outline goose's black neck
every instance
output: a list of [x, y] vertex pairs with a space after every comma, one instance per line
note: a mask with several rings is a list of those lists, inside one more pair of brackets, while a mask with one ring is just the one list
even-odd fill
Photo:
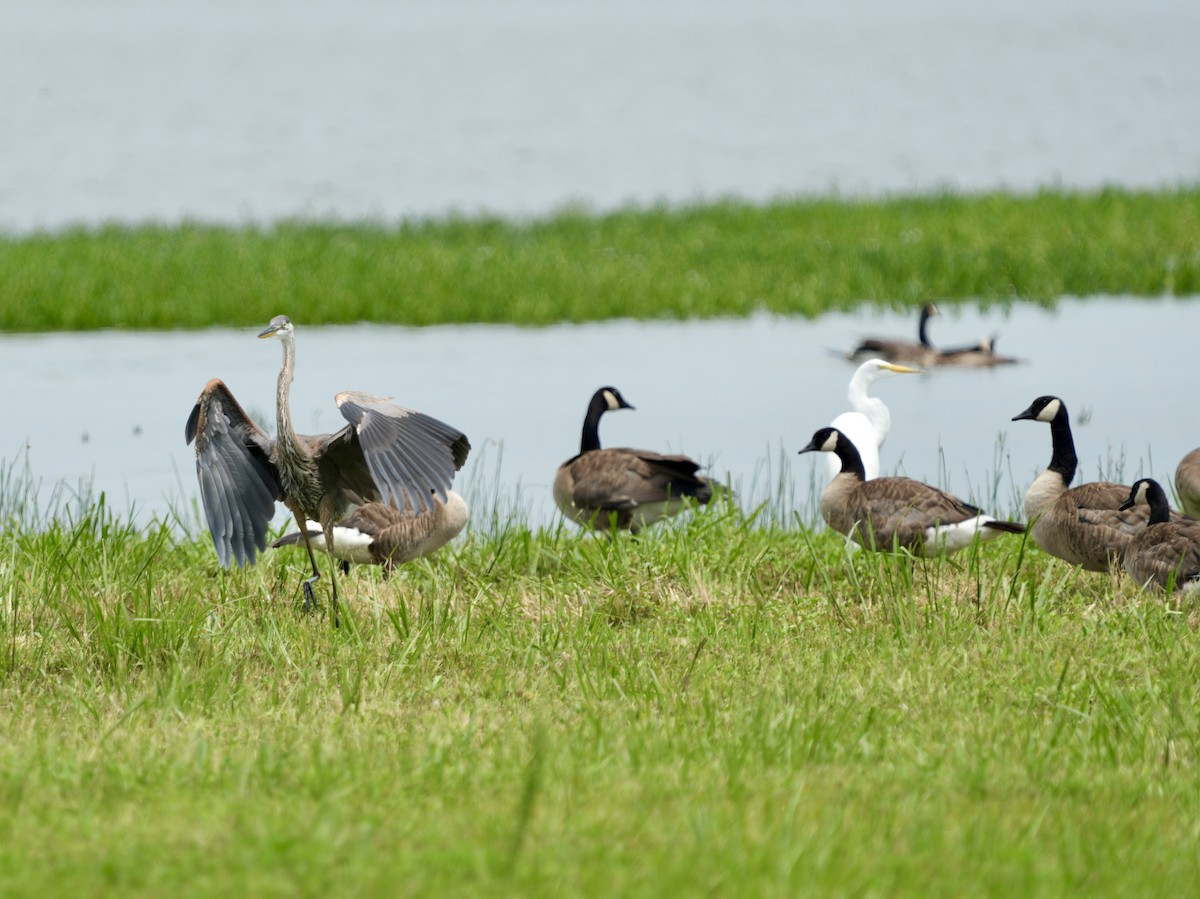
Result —
[[932, 350], [933, 346], [929, 340], [927, 333], [928, 322], [931, 317], [930, 307], [923, 307], [919, 321], [919, 341], [922, 346]]
[[602, 392], [598, 392], [593, 397], [590, 403], [583, 423], [580, 453], [601, 449], [598, 433], [598, 427], [601, 416], [608, 410], [608, 404]]
[[1069, 486], [1077, 470], [1078, 462], [1066, 408], [1062, 406], [1057, 414], [1050, 422], [1052, 441], [1052, 457], [1047, 469], [1059, 473], [1065, 486]]
[[865, 471], [860, 454], [855, 446], [843, 435], [837, 442], [834, 451], [841, 463], [841, 473], [853, 476], [856, 480], [865, 481]]
[[1147, 484], [1146, 499], [1150, 512], [1148, 524], [1154, 524], [1168, 522], [1170, 517], [1169, 505], [1164, 489], [1156, 482], [1152, 481]]

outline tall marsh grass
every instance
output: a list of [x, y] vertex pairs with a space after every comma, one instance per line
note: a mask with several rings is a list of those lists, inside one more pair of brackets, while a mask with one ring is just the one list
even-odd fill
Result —
[[480, 529], [389, 579], [362, 566], [343, 579], [343, 627], [302, 612], [303, 554], [268, 552], [253, 569], [220, 570], [210, 545], [167, 526], [138, 528], [99, 505], [34, 531], [10, 521], [0, 533], [0, 699], [8, 721], [0, 745], [0, 877], [12, 894], [130, 895], [459, 893], [544, 895], [844, 892], [906, 894], [1186, 892], [1199, 874], [1193, 823], [1200, 811], [1200, 644], [1196, 606], [1141, 594], [1125, 580], [1071, 569], [1013, 536], [937, 561], [845, 550], [842, 539], [720, 504], [632, 539], [589, 536], [572, 527]]
[[680, 318], [744, 315], [757, 310], [811, 316], [868, 302], [900, 306], [967, 298], [1003, 302], [1018, 298], [1049, 301], [1064, 295], [1121, 294], [1151, 296], [1200, 293], [1200, 242], [1197, 238], [1200, 187], [1164, 191], [1107, 190], [1091, 194], [1049, 190], [1026, 196], [996, 194], [905, 197], [878, 200], [798, 199], [755, 206], [731, 201], [689, 207], [634, 209], [602, 215], [571, 211], [532, 221], [442, 219], [394, 224], [287, 222], [264, 228], [191, 224], [124, 226], [0, 236], [0, 330], [25, 331], [258, 325], [281, 311], [309, 324], [372, 321], [419, 325], [472, 322], [541, 324], [614, 318]]

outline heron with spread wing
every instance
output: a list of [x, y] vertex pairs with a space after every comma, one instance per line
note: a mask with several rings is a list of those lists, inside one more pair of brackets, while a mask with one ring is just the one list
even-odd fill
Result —
[[[333, 526], [351, 507], [376, 501], [420, 512], [432, 508], [433, 495], [445, 502], [455, 472], [465, 463], [471, 444], [462, 432], [432, 417], [396, 405], [388, 399], [357, 392], [338, 393], [334, 400], [348, 424], [333, 434], [297, 435], [292, 425], [289, 398], [295, 363], [295, 331], [289, 317], [279, 314], [258, 336], [280, 338], [284, 354], [277, 387], [277, 434], [273, 439], [246, 414], [223, 382], [217, 378], [208, 382], [186, 423], [186, 440], [196, 445], [197, 472], [208, 526], [222, 566], [251, 564], [266, 547], [267, 530], [277, 501], [282, 501], [299, 523], [312, 568], [312, 576], [303, 582], [306, 607], [315, 608], [313, 585], [320, 577], [305, 521], [319, 521], [328, 548], [334, 548]], [[335, 576], [331, 569], [330, 576], [335, 625], [338, 597]]]

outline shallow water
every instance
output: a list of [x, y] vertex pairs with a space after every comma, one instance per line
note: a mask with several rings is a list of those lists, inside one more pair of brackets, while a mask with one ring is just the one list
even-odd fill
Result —
[[504, 0], [337, 0], [180, 3], [148, 0], [7, 0], [0, 37], [0, 228], [21, 230], [84, 221], [200, 218], [225, 222], [294, 216], [391, 218], [447, 212], [541, 213], [573, 200], [600, 207], [727, 195], [758, 199], [782, 194], [1072, 186], [1149, 185], [1194, 181], [1200, 171], [1200, 118], [1192, 113], [1200, 86], [1195, 50], [1200, 4], [1178, 0], [1008, 0], [1002, 3], [964, 3], [959, 0], [855, 0], [839, 3], [769, 0]]
[[[772, 497], [782, 517], [794, 509], [811, 521], [813, 457], [795, 455], [817, 429], [846, 408], [844, 393], [855, 366], [834, 354], [867, 333], [913, 336], [914, 317], [870, 309], [809, 320], [758, 316], [745, 320], [637, 323], [629, 321], [532, 329], [497, 326], [410, 328], [370, 325], [298, 329], [298, 362], [292, 404], [298, 429], [312, 434], [342, 426], [332, 395], [347, 388], [382, 394], [443, 419], [467, 432], [475, 448], [459, 481], [479, 512], [498, 504], [502, 516], [515, 511], [535, 525], [556, 520], [549, 489], [557, 464], [576, 452], [585, 405], [597, 386], [615, 384], [638, 409], [606, 415], [600, 428], [603, 443], [689, 453], [734, 484], [745, 507]], [[1042, 393], [1060, 394], [1072, 413], [1083, 478], [1094, 479], [1117, 464], [1127, 480], [1148, 473], [1168, 483], [1178, 459], [1200, 443], [1190, 376], [1192, 335], [1200, 332], [1200, 300], [1102, 298], [1061, 301], [1054, 310], [1019, 303], [1006, 310], [948, 309], [930, 324], [934, 343], [959, 344], [999, 331], [998, 351], [1026, 359], [1022, 364], [982, 371], [944, 370], [880, 381], [872, 391], [890, 406], [894, 429], [883, 451], [883, 468], [941, 484], [1003, 511], [1017, 508], [1025, 487], [1050, 458], [1048, 427], [1009, 420]], [[53, 484], [88, 482], [118, 510], [133, 506], [141, 518], [191, 508], [197, 495], [192, 451], [184, 445], [184, 422], [205, 381], [220, 376], [250, 412], [271, 425], [280, 349], [248, 329], [198, 332], [74, 334], [0, 337], [0, 359], [7, 390], [0, 393], [7, 444], [0, 446], [4, 459], [27, 458], [47, 503]]]

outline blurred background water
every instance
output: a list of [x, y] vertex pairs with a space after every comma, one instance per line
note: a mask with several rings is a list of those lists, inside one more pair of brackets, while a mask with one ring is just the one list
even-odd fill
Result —
[[1001, 3], [769, 0], [208, 0], [7, 0], [0, 38], [0, 228], [15, 230], [108, 220], [270, 221], [289, 216], [360, 218], [474, 213], [537, 214], [574, 202], [597, 208], [732, 195], [752, 200], [797, 193], [873, 193], [922, 190], [1173, 184], [1200, 176], [1200, 68], [1194, 59], [1200, 4], [1178, 0], [1007, 0]]

